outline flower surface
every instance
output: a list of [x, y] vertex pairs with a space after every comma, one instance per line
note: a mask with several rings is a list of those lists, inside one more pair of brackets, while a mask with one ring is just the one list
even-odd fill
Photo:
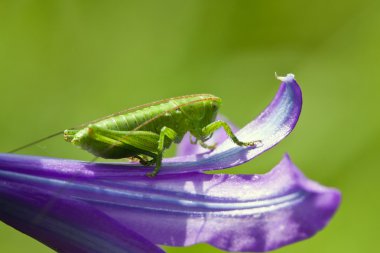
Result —
[[[113, 179], [97, 178], [95, 172], [74, 179], [76, 172], [83, 164], [79, 162], [68, 167], [55, 168], [57, 172], [61, 171], [65, 176], [51, 175], [51, 168], [42, 167], [38, 174], [25, 170], [17, 172], [17, 168], [24, 166], [28, 159], [32, 162], [36, 162], [34, 157], [22, 157], [23, 162], [18, 162], [19, 156], [8, 156], [0, 155], [1, 220], [37, 238], [50, 246], [61, 233], [62, 223], [75, 228], [67, 230], [70, 235], [88, 231], [94, 234], [92, 238], [101, 237], [104, 242], [111, 237], [110, 243], [118, 239], [114, 234], [112, 226], [116, 227], [115, 234], [122, 229], [132, 229], [153, 243], [175, 246], [183, 246], [206, 242], [228, 251], [267, 251], [309, 237], [325, 226], [339, 205], [340, 195], [338, 191], [321, 186], [309, 180], [295, 167], [287, 156], [269, 173], [262, 175], [236, 175], [218, 174], [210, 175], [196, 172], [177, 174], [159, 175], [154, 180], [143, 176], [126, 176], [122, 170], [120, 177], [112, 175]], [[48, 238], [42, 237], [38, 228], [49, 229], [54, 228], [57, 235], [49, 233]], [[109, 228], [108, 237], [103, 237], [104, 233], [103, 226]], [[37, 230], [29, 228], [37, 225]], [[12, 167], [8, 164], [13, 159]], [[54, 249], [62, 247], [53, 245]], [[131, 239], [130, 235], [123, 239]], [[84, 221], [81, 217], [89, 219]]]
[[291, 161], [288, 155], [269, 173], [262, 175], [251, 175], [203, 174], [202, 171], [227, 168], [246, 162], [272, 147], [289, 134], [296, 124], [301, 111], [302, 99], [300, 88], [292, 77], [288, 76], [282, 83], [276, 96], [270, 105], [254, 120], [236, 133], [241, 140], [261, 140], [261, 145], [255, 148], [236, 146], [221, 133], [216, 133], [210, 141], [219, 143], [218, 147], [212, 152], [192, 147], [187, 138], [179, 146], [179, 157], [164, 159], [160, 174], [152, 179], [144, 175], [152, 169], [133, 164], [92, 163], [70, 160], [18, 155], [0, 154], [0, 220], [33, 237], [59, 252], [163, 252], [155, 244], [174, 246], [184, 246], [200, 243], [207, 243], [227, 251], [268, 251], [312, 236], [329, 222], [340, 203], [340, 193], [336, 190], [322, 186], [306, 178]]

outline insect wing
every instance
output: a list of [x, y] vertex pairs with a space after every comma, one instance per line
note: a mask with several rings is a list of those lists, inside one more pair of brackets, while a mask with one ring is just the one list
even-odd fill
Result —
[[89, 122], [84, 123], [80, 125], [69, 129], [79, 129], [87, 126], [87, 125], [96, 123], [103, 120], [124, 114], [131, 113], [148, 107], [165, 103], [171, 100], [175, 100], [185, 98], [187, 98], [199, 96], [208, 96], [211, 94], [194, 94], [192, 95], [187, 95], [164, 99], [152, 102], [137, 106], [126, 109], [100, 118]]

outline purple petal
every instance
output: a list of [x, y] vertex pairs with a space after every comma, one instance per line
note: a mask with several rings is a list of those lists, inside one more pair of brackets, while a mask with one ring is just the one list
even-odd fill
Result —
[[[257, 147], [240, 147], [235, 144], [229, 139], [220, 144], [213, 152], [168, 158], [163, 160], [163, 165], [160, 172], [162, 174], [179, 173], [197, 171], [223, 169], [239, 165], [248, 161], [276, 145], [294, 129], [300, 115], [302, 106], [302, 95], [301, 90], [291, 73], [285, 77], [279, 79], [283, 80], [275, 97], [271, 103], [258, 117], [236, 133], [236, 136], [243, 141], [261, 141], [262, 144]], [[150, 170], [141, 170], [142, 165], [134, 164], [129, 164], [130, 169], [129, 174], [133, 171], [138, 174], [145, 173]], [[109, 166], [116, 166], [114, 164]]]
[[[5, 185], [19, 184], [28, 189], [28, 187], [42, 189], [47, 192], [54, 193], [54, 199], [67, 198], [71, 200], [83, 201], [111, 217], [122, 226], [130, 228], [154, 243], [175, 246], [182, 246], [205, 242], [227, 251], [264, 251], [274, 249], [310, 237], [325, 226], [333, 215], [340, 203], [340, 194], [337, 190], [324, 187], [308, 179], [295, 167], [287, 156], [270, 172], [264, 175], [210, 175], [199, 173], [190, 173], [159, 175], [153, 180], [144, 176], [128, 175], [122, 170], [110, 170], [107, 174], [105, 165], [103, 175], [98, 176], [100, 163], [94, 169], [86, 164], [63, 161], [60, 167], [60, 160], [49, 164], [36, 158], [11, 155], [0, 155], [0, 181]], [[36, 165], [40, 161], [40, 168]], [[4, 205], [0, 205], [1, 212]]]
[[[202, 147], [198, 144], [192, 144], [190, 141], [190, 133], [188, 132], [184, 137], [184, 138], [181, 143], [177, 146], [177, 156], [184, 156], [188, 155], [199, 154], [207, 152], [209, 152], [210, 151]], [[221, 143], [223, 143], [228, 137], [224, 130], [219, 128], [207, 142], [206, 140], [206, 144], [211, 145]], [[219, 114], [217, 117], [217, 120], [221, 120], [227, 122], [235, 134], [238, 130], [238, 128], [233, 124], [225, 117]]]
[[[288, 75], [281, 84], [279, 90], [270, 105], [254, 120], [248, 124], [235, 135], [245, 141], [259, 140], [263, 143], [258, 147], [253, 148], [249, 147], [240, 147], [236, 145], [229, 140], [226, 140], [222, 143], [212, 152], [203, 153], [164, 159], [160, 174], [165, 174], [189, 172], [193, 171], [212, 170], [228, 168], [234, 166], [247, 162], [275, 145], [288, 135], [294, 128], [298, 120], [301, 111], [302, 103], [302, 96], [300, 88], [294, 79], [292, 75]], [[122, 170], [125, 171], [125, 176], [138, 175], [144, 175], [148, 172], [152, 172], [152, 168], [148, 168], [136, 163], [88, 163], [82, 162], [80, 168], [76, 173], [81, 174], [92, 173], [99, 177], [113, 177], [111, 171], [118, 173]], [[77, 168], [78, 161], [52, 159], [41, 157], [38, 162], [30, 161], [25, 157], [19, 159], [25, 160], [25, 164], [24, 168], [33, 170], [42, 166], [48, 168], [54, 168], [58, 167], [69, 168]], [[187, 150], [187, 144], [182, 144], [180, 154], [196, 153], [200, 149], [193, 149]], [[3, 157], [3, 163], [8, 158]], [[217, 138], [219, 139], [220, 135], [218, 133]], [[63, 171], [58, 172], [63, 174]], [[56, 171], [51, 173], [58, 173]]]
[[249, 147], [240, 147], [235, 144], [229, 139], [220, 144], [213, 152], [165, 159], [162, 168], [162, 173], [166, 173], [170, 171], [182, 172], [191, 171], [223, 169], [239, 165], [248, 161], [279, 143], [284, 138], [294, 129], [300, 115], [302, 106], [302, 95], [301, 90], [294, 78], [294, 75], [289, 74], [285, 77], [279, 78], [283, 81], [275, 97], [271, 103], [259, 116], [236, 133], [236, 136], [243, 141], [261, 141], [262, 144], [255, 148]]
[[5, 181], [0, 176], [0, 219], [9, 225], [33, 237], [53, 249], [59, 252], [87, 253], [120, 252], [165, 252], [136, 233], [128, 229], [105, 214], [85, 202], [66, 198], [50, 192], [45, 189], [39, 189], [24, 183], [17, 183], [9, 181]]

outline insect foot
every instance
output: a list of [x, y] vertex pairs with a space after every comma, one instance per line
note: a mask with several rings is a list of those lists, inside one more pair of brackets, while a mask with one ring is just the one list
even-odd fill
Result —
[[264, 143], [260, 140], [256, 141], [242, 142], [238, 145], [241, 146], [250, 147], [257, 148], [262, 146], [263, 144]]
[[217, 146], [217, 144], [215, 143], [213, 144], [209, 146], [208, 145], [208, 149], [213, 150], [215, 150]]
[[261, 140], [257, 140], [257, 141], [248, 142], [243, 146], [249, 146], [257, 148], [262, 146], [263, 144]]
[[146, 176], [150, 178], [152, 178], [156, 177], [156, 176], [158, 172], [159, 171], [156, 172], [146, 173]]
[[199, 143], [203, 148], [208, 149], [212, 151], [213, 150], [217, 147], [217, 144], [215, 143], [211, 145], [209, 145], [203, 142], [204, 141], [199, 141]]

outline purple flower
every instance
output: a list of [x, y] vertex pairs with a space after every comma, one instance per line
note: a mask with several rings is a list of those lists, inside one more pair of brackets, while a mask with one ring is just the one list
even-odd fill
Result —
[[160, 174], [153, 179], [144, 176], [149, 169], [136, 164], [125, 164], [89, 163], [77, 161], [40, 157], [0, 154], [0, 220], [33, 237], [59, 252], [163, 252], [155, 244], [182, 246], [205, 242], [227, 251], [268, 251], [310, 237], [326, 225], [340, 204], [340, 194], [337, 190], [324, 187], [306, 178], [295, 166], [287, 155], [272, 171], [263, 175], [248, 175], [204, 174], [200, 171], [227, 168], [243, 163], [272, 147], [292, 131], [300, 114], [302, 102], [301, 91], [292, 76], [288, 75], [283, 81], [274, 100], [259, 117], [237, 132], [238, 137], [244, 140], [261, 140], [262, 144], [259, 148], [239, 147], [230, 142], [223, 134], [217, 132], [211, 142], [219, 142], [218, 148], [211, 152], [190, 145], [188, 139], [178, 146], [180, 156], [164, 160]]

